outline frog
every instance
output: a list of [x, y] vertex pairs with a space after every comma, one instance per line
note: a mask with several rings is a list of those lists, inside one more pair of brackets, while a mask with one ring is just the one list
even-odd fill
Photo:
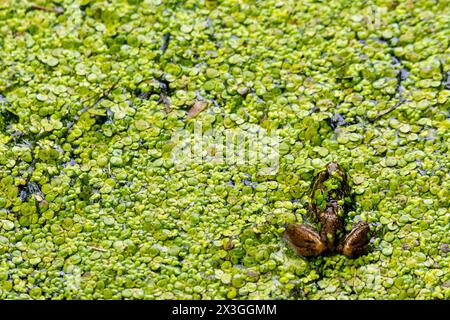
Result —
[[345, 234], [345, 225], [344, 221], [352, 200], [348, 176], [345, 170], [336, 161], [331, 161], [326, 165], [325, 169], [316, 174], [311, 183], [309, 196], [310, 200], [308, 207], [315, 221], [319, 225], [317, 229], [310, 225], [293, 223], [287, 225], [282, 237], [298, 256], [311, 257], [318, 256], [324, 254], [342, 254], [351, 259], [356, 258], [367, 253], [370, 246], [370, 227], [367, 222], [361, 221], [356, 224], [348, 234]]

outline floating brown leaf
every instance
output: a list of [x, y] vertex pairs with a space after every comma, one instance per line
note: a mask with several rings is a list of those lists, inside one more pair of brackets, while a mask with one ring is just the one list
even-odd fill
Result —
[[188, 119], [190, 119], [194, 117], [204, 110], [207, 106], [209, 104], [205, 101], [196, 101], [189, 110], [187, 114]]

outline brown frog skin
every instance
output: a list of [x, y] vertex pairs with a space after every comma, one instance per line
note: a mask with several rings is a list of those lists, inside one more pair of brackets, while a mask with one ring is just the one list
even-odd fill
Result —
[[358, 222], [348, 234], [344, 236], [345, 230], [343, 220], [344, 211], [342, 206], [348, 198], [350, 191], [346, 173], [338, 163], [334, 162], [327, 163], [325, 170], [317, 174], [314, 178], [311, 185], [311, 194], [310, 209], [313, 212], [320, 227], [319, 231], [314, 230], [312, 227], [299, 224], [289, 224], [283, 234], [284, 239], [297, 255], [306, 256], [317, 256], [326, 253], [341, 253], [350, 258], [355, 258], [366, 253], [369, 247], [369, 236], [370, 230], [369, 225], [365, 222]]

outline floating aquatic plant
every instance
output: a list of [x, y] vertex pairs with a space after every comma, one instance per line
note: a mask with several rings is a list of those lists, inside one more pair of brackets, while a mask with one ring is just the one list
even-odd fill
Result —
[[[450, 299], [449, 258], [449, 187], [450, 7], [446, 1], [353, 1], [351, 6], [340, 0], [319, 3], [268, 0], [256, 3], [241, 1], [125, 1], [60, 0], [56, 1], [13, 1], [0, 3], [0, 257], [0, 299], [378, 299]], [[374, 235], [369, 254], [351, 260], [341, 255], [317, 257], [307, 260], [297, 257], [280, 241], [287, 223], [306, 223], [310, 181], [329, 161], [337, 161], [347, 170], [357, 206], [347, 212], [348, 226], [361, 220], [369, 222]], [[279, 163], [272, 174], [261, 174], [264, 157], [241, 163], [181, 162], [171, 157], [177, 146], [173, 138], [180, 132], [194, 133], [199, 122], [203, 131], [224, 134], [234, 129], [250, 134], [263, 130], [277, 134]], [[220, 148], [209, 139], [202, 160], [220, 155]], [[334, 190], [339, 181], [330, 181], [327, 189]]]

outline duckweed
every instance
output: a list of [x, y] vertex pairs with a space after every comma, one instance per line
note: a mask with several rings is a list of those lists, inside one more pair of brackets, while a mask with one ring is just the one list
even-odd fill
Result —
[[[103, 1], [75, 0], [39, 1], [39, 7], [20, 0], [0, 3], [0, 267], [0, 299], [450, 299], [449, 181], [450, 11], [449, 1], [352, 1], [333, 0], [324, 2], [279, 1]], [[340, 255], [300, 259], [285, 245], [281, 236], [287, 223], [308, 222], [308, 193], [312, 177], [330, 161], [338, 161], [348, 173], [354, 194], [345, 222], [347, 231], [361, 219], [370, 223], [373, 235], [371, 252], [352, 261]], [[279, 137], [277, 170], [262, 175], [259, 170], [266, 157], [245, 162], [217, 163], [210, 160], [224, 152], [210, 140], [197, 161], [180, 162], [171, 157], [178, 144], [173, 140], [181, 132], [194, 133], [199, 122], [204, 133], [224, 134], [232, 129], [254, 134], [266, 129]], [[188, 137], [185, 145], [195, 141]]]

